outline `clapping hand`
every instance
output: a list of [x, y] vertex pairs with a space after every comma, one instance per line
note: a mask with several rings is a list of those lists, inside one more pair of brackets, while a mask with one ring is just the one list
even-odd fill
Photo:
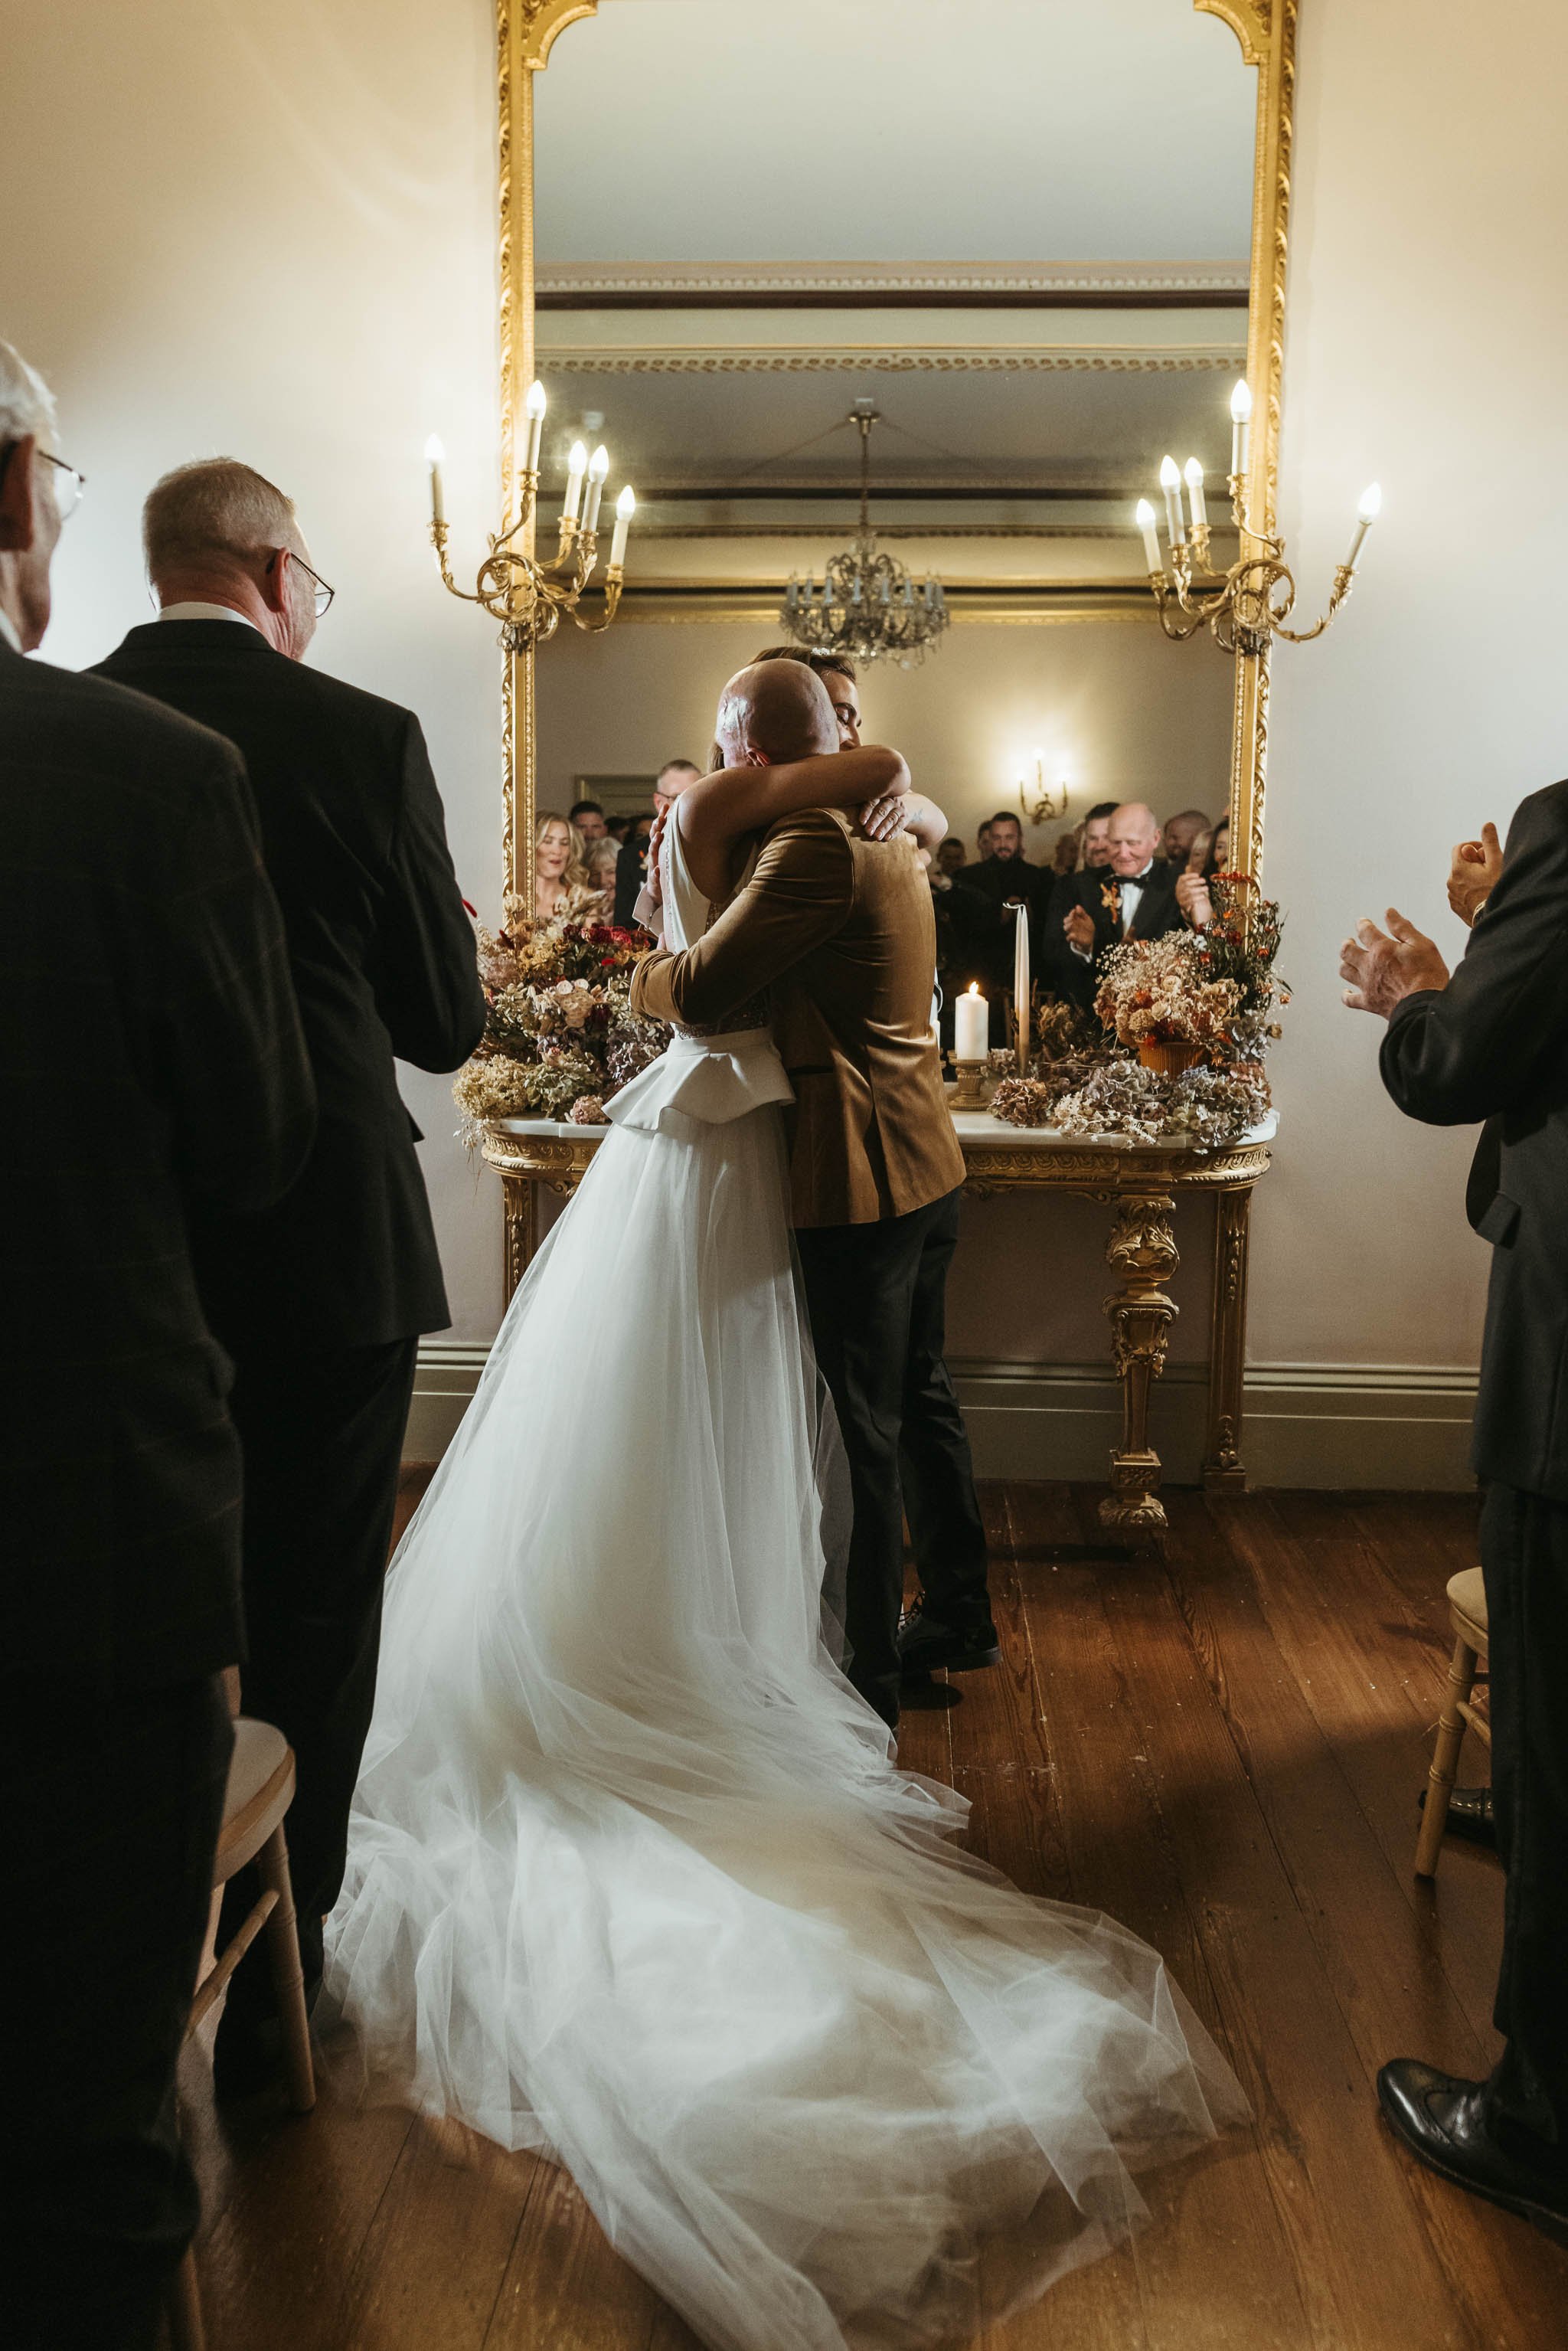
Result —
[[1350, 984], [1343, 995], [1346, 1006], [1386, 1018], [1407, 995], [1426, 990], [1439, 990], [1447, 986], [1450, 974], [1436, 945], [1394, 908], [1385, 916], [1389, 928], [1385, 935], [1369, 917], [1359, 920], [1354, 937], [1343, 943], [1339, 976]]
[[1189, 868], [1180, 874], [1176, 884], [1176, 903], [1192, 928], [1197, 931], [1206, 928], [1213, 920], [1213, 905], [1207, 881], [1202, 872]]
[[1064, 918], [1063, 930], [1070, 946], [1086, 953], [1093, 948], [1095, 935], [1093, 919], [1089, 910], [1081, 905], [1074, 905]]
[[1495, 824], [1485, 823], [1480, 840], [1461, 841], [1453, 851], [1447, 894], [1452, 910], [1467, 926], [1472, 925], [1483, 904], [1490, 896], [1502, 870], [1503, 850]]

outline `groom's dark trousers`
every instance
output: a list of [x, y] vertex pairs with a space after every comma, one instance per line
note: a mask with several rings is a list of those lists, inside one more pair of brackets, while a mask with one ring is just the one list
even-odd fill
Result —
[[796, 1094], [790, 1134], [790, 1202], [818, 1358], [832, 1395], [849, 1457], [855, 1511], [845, 1601], [852, 1681], [891, 1726], [897, 1722], [904, 1515], [907, 1512], [924, 1592], [935, 1614], [962, 1625], [987, 1611], [985, 1547], [962, 1417], [943, 1358], [944, 1286], [956, 1239], [963, 1162], [945, 1099], [930, 1013], [936, 945], [930, 890], [906, 840], [862, 841], [841, 812], [818, 809], [783, 821], [767, 835], [749, 881], [695, 947], [649, 956], [633, 977], [634, 1010], [706, 1029], [755, 1022], [757, 995], [767, 989], [771, 1027]]
[[[264, 862], [285, 915], [290, 968], [319, 1102], [317, 1143], [300, 1179], [279, 1207], [256, 1218], [204, 1215], [193, 1221], [192, 1246], [209, 1322], [235, 1366], [231, 1406], [244, 1457], [243, 1588], [247, 1630], [243, 1708], [282, 1729], [298, 1756], [298, 1791], [287, 1830], [307, 1984], [319, 1974], [321, 1920], [340, 1887], [350, 1804], [373, 1702], [383, 1575], [418, 1336], [451, 1321], [411, 1120], [399, 1095], [394, 1059], [436, 1071], [457, 1067], [479, 1039], [485, 1019], [471, 928], [454, 873], [440, 802], [419, 724], [411, 713], [283, 656], [240, 619], [165, 620], [134, 629], [99, 673], [201, 720], [243, 751], [260, 820]], [[259, 1943], [237, 1972], [219, 2049], [270, 2002]], [[243, 1876], [229, 1889], [225, 1925], [255, 1898]]]

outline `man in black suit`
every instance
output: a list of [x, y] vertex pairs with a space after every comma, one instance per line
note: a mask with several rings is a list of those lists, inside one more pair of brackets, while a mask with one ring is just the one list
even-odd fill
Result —
[[229, 743], [120, 687], [26, 660], [47, 625], [49, 557], [79, 478], [49, 452], [53, 403], [16, 354], [0, 343], [0, 994], [5, 1006], [4, 1142], [0, 1153], [1, 1515], [7, 1552], [0, 1595], [0, 1780], [5, 1800], [7, 1925], [0, 1952], [6, 2122], [0, 2155], [0, 2333], [11, 2351], [143, 2351], [154, 2342], [163, 2291], [195, 2225], [196, 2195], [173, 2123], [173, 2076], [205, 1930], [232, 1734], [220, 1675], [240, 1656], [240, 1449], [225, 1402], [230, 1369], [208, 1333], [187, 1240], [195, 1216], [262, 1212], [299, 1173], [311, 1142], [314, 1101], [277, 905], [265, 876], [244, 766]]
[[1493, 2019], [1508, 2047], [1485, 2082], [1450, 2076], [1416, 2059], [1396, 2059], [1381, 2069], [1377, 2091], [1385, 2117], [1415, 2155], [1446, 2178], [1522, 2215], [1568, 2244], [1568, 781], [1527, 798], [1516, 815], [1496, 881], [1477, 916], [1464, 959], [1451, 978], [1437, 948], [1391, 909], [1388, 935], [1364, 920], [1342, 952], [1348, 1003], [1388, 1019], [1379, 1062], [1388, 1093], [1407, 1114], [1436, 1125], [1485, 1122], [1469, 1190], [1469, 1219], [1494, 1249], [1473, 1446], [1474, 1468], [1486, 1487], [1479, 1537], [1488, 1606], [1493, 1792], [1498, 1846], [1507, 1869], [1503, 1955]]
[[[418, 1337], [451, 1321], [410, 1118], [399, 1096], [393, 1057], [435, 1071], [457, 1067], [478, 1041], [485, 1019], [471, 927], [457, 888], [423, 733], [413, 714], [302, 664], [328, 591], [311, 569], [290, 501], [246, 465], [224, 458], [183, 467], [157, 485], [146, 502], [143, 537], [160, 620], [134, 629], [98, 672], [225, 734], [244, 754], [260, 817], [264, 860], [279, 901], [320, 1111], [316, 1145], [287, 1200], [259, 1220], [204, 1215], [192, 1230], [198, 1276], [213, 1327], [237, 1368], [233, 1405], [245, 1454], [244, 1585], [248, 1633], [244, 1705], [283, 1729], [298, 1755], [298, 1789], [288, 1828], [308, 1994], [320, 1977], [322, 1921], [341, 1885], [348, 1813], [373, 1699], [382, 1583]], [[219, 2041], [220, 2085], [241, 2089], [267, 2069], [269, 1991], [258, 1953], [237, 1974]]]
[[1149, 809], [1140, 802], [1120, 805], [1111, 817], [1106, 840], [1107, 871], [1090, 870], [1069, 878], [1059, 936], [1049, 942], [1049, 971], [1055, 988], [1085, 1009], [1092, 1008], [1104, 956], [1113, 946], [1128, 940], [1150, 940], [1187, 926], [1176, 897], [1177, 870], [1159, 859], [1160, 826]]
[[[635, 909], [647, 878], [648, 834], [641, 830], [641, 820], [631, 831], [617, 861], [612, 921], [620, 927], [632, 927], [636, 921]], [[700, 773], [693, 763], [678, 758], [666, 762], [658, 773], [653, 795], [656, 815], [664, 815], [683, 789]]]
[[988, 821], [988, 847], [981, 860], [958, 869], [946, 899], [951, 939], [954, 993], [977, 981], [989, 1000], [991, 1044], [1000, 1047], [1008, 1042], [1005, 997], [1013, 986], [1017, 920], [1013, 902], [1023, 901], [1030, 935], [1031, 971], [1040, 972], [1044, 942], [1043, 923], [1055, 876], [1027, 862], [1023, 853], [1022, 824], [1018, 817], [1002, 810]]

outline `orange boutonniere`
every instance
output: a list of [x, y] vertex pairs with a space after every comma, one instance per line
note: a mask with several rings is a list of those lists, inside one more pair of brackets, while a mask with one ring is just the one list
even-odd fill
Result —
[[1119, 921], [1121, 911], [1121, 902], [1119, 883], [1113, 881], [1103, 885], [1101, 893], [1103, 904], [1113, 921]]

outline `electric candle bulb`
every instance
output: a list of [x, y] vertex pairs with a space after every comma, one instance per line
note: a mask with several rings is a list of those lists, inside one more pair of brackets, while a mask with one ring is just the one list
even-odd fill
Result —
[[569, 453], [568, 475], [563, 507], [563, 520], [573, 521], [577, 519], [581, 489], [589, 461], [587, 449], [581, 440], [574, 441]]
[[429, 469], [432, 522], [440, 525], [444, 522], [443, 489], [441, 469], [444, 455], [444, 446], [439, 437], [434, 434], [427, 439], [424, 453]]
[[607, 450], [601, 444], [594, 452], [588, 470], [588, 489], [583, 516], [583, 529], [586, 534], [596, 530], [603, 486], [608, 473], [610, 461]]
[[546, 413], [546, 395], [542, 382], [536, 380], [531, 386], [524, 406], [528, 423], [525, 471], [536, 475], [538, 468], [543, 420]]
[[1354, 569], [1366, 533], [1380, 513], [1382, 499], [1380, 485], [1374, 483], [1364, 490], [1357, 506], [1357, 526], [1344, 568], [1347, 571]]
[[1196, 456], [1190, 456], [1185, 465], [1184, 475], [1187, 487], [1191, 519], [1195, 530], [1208, 527], [1204, 486], [1204, 470], [1200, 462]]
[[1152, 574], [1163, 569], [1156, 526], [1155, 509], [1145, 497], [1137, 502], [1135, 509], [1135, 521], [1142, 534], [1147, 567]]
[[1249, 438], [1249, 425], [1253, 405], [1251, 393], [1246, 379], [1238, 381], [1231, 396], [1232, 440], [1231, 474], [1238, 476], [1244, 475], [1247, 469]]
[[979, 992], [977, 983], [956, 999], [954, 1056], [957, 1061], [977, 1062], [985, 1061], [988, 1050], [989, 1031], [989, 1008], [988, 1001]]
[[[636, 504], [634, 494], [630, 486], [625, 486], [620, 494], [616, 503], [616, 519], [612, 547], [611, 562], [612, 568], [623, 566], [630, 526]], [[794, 585], [791, 581], [791, 598], [794, 594]]]
[[1166, 499], [1168, 532], [1173, 548], [1183, 542], [1185, 536], [1181, 494], [1181, 475], [1173, 458], [1167, 455], [1162, 461], [1159, 476], [1161, 486]]

